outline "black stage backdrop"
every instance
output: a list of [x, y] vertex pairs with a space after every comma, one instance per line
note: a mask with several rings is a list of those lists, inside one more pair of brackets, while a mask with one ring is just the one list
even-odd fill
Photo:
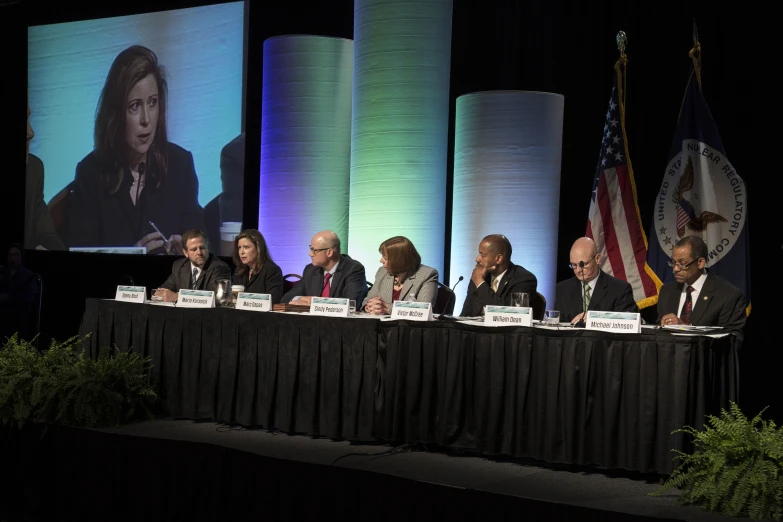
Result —
[[[569, 277], [565, 262], [571, 243], [585, 232], [587, 211], [617, 51], [614, 37], [620, 29], [628, 34], [627, 130], [645, 231], [666, 163], [688, 72], [693, 18], [697, 20], [703, 53], [704, 91], [730, 159], [748, 186], [753, 238], [764, 238], [752, 244], [753, 308], [740, 361], [743, 369], [743, 406], [751, 415], [778, 396], [772, 358], [782, 360], [778, 350], [769, 349], [765, 326], [773, 320], [763, 305], [764, 295], [779, 295], [783, 285], [760, 271], [768, 259], [779, 259], [781, 234], [763, 223], [765, 209], [774, 208], [776, 193], [766, 187], [770, 177], [755, 158], [770, 152], [758, 152], [761, 135], [753, 123], [768, 117], [764, 68], [756, 68], [754, 55], [764, 55], [766, 32], [752, 25], [750, 15], [760, 16], [750, 1], [713, 4], [694, 1], [629, 2], [621, 0], [585, 3], [577, 0], [527, 1], [455, 0], [453, 14], [448, 181], [450, 190], [453, 169], [454, 111], [457, 96], [475, 91], [505, 89], [549, 91], [564, 94], [566, 102], [563, 146], [558, 277]], [[15, 3], [0, 1], [0, 42], [7, 51], [2, 86], [7, 112], [6, 122], [13, 135], [3, 143], [2, 189], [0, 193], [0, 245], [22, 240], [23, 218], [26, 50], [26, 26], [30, 25], [203, 5], [216, 2], [164, 0], [120, 0], [92, 8], [85, 0], [51, 4], [38, 0], [23, 0]], [[257, 218], [263, 40], [281, 34], [315, 34], [352, 38], [353, 29], [353, 1], [340, 0], [305, 4], [277, 1], [251, 2], [247, 62], [245, 226], [254, 227]], [[121, 274], [132, 275], [137, 284], [154, 287], [165, 279], [172, 259], [69, 254], [52, 252], [29, 252], [25, 263], [43, 276], [45, 288], [43, 319], [44, 339], [68, 337], [77, 331], [86, 296], [111, 296]], [[769, 412], [782, 420], [783, 406], [778, 399]], [[449, 199], [445, 219], [450, 236], [451, 207]]]

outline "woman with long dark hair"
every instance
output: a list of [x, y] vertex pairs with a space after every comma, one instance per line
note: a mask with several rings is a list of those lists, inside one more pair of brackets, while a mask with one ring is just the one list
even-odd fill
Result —
[[283, 280], [281, 268], [273, 262], [269, 253], [264, 237], [258, 230], [246, 229], [236, 236], [234, 243], [234, 249], [233, 258], [236, 269], [233, 283], [243, 285], [246, 292], [265, 294], [270, 294], [273, 305], [280, 302], [283, 294]]
[[94, 148], [78, 165], [66, 209], [65, 240], [69, 246], [145, 246], [147, 253], [181, 253], [181, 234], [188, 229], [203, 229], [203, 212], [198, 203], [198, 181], [191, 153], [168, 141], [167, 120], [168, 92], [164, 69], [154, 52], [142, 46], [132, 46], [121, 52], [115, 59], [110, 69], [99, 100], [95, 121]]

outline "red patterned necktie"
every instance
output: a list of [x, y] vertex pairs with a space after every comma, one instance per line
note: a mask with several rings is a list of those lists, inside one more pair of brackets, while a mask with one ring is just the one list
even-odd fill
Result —
[[680, 319], [684, 324], [690, 324], [691, 315], [692, 309], [692, 293], [694, 289], [692, 286], [688, 286], [686, 293], [686, 298], [681, 312]]
[[329, 282], [332, 275], [331, 273], [326, 273], [324, 277], [324, 283], [321, 294], [321, 297], [329, 297], [330, 295], [330, 287]]

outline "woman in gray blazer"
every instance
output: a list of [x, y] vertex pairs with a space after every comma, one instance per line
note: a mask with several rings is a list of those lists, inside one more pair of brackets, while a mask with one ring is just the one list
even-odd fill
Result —
[[435, 304], [437, 297], [437, 287], [438, 273], [436, 269], [421, 264], [421, 258], [415, 247], [409, 239], [401, 236], [397, 236], [384, 241], [378, 249], [382, 256], [380, 261], [383, 266], [378, 269], [373, 286], [369, 291], [362, 304], [362, 308], [369, 313], [379, 315], [390, 315], [393, 301], [400, 300], [413, 300]]

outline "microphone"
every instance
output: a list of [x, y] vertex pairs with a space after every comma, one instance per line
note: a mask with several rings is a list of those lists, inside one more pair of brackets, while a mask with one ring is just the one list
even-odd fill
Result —
[[[461, 275], [451, 288], [452, 293], [446, 306], [447, 311], [450, 307], [452, 309], [450, 313], [453, 313], [453, 307], [456, 300], [456, 295], [454, 292], [455, 287], [465, 278]], [[446, 315], [444, 312], [438, 315], [437, 319], [447, 321], [458, 321], [455, 317], [451, 315]]]
[[580, 261], [579, 264], [581, 275], [582, 288], [583, 292], [582, 297], [582, 318], [578, 322], [574, 324], [574, 327], [586, 327], [586, 316], [587, 308], [584, 297], [586, 293], [587, 286], [584, 277], [584, 268], [585, 264], [584, 261]]
[[462, 276], [460, 276], [455, 284], [454, 284], [451, 289], [453, 293], [454, 291], [454, 290], [459, 283], [460, 282], [465, 278]]
[[138, 172], [140, 177], [144, 175], [145, 174], [146, 166], [144, 161], [140, 162], [138, 168]]

